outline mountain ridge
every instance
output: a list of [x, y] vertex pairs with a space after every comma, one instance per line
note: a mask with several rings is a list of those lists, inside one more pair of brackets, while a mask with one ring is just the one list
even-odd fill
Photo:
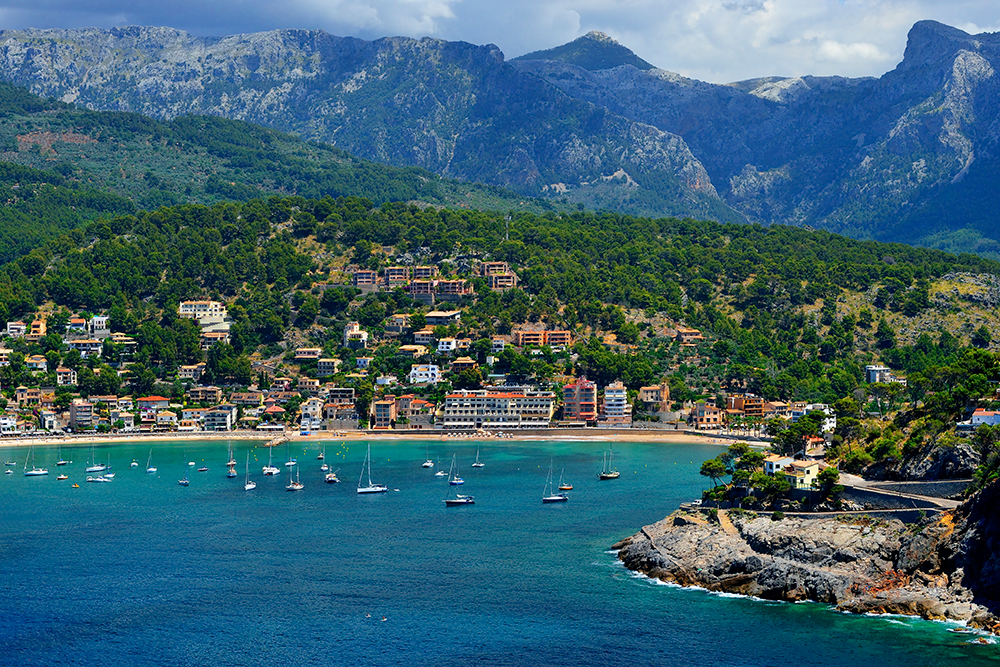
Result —
[[[190, 112], [240, 118], [332, 143], [359, 156], [399, 166], [419, 166], [454, 179], [483, 182], [571, 204], [648, 215], [687, 215], [729, 221], [807, 225], [857, 237], [927, 244], [945, 249], [1000, 255], [1000, 232], [992, 223], [992, 211], [1000, 202], [987, 186], [1000, 170], [999, 36], [971, 34], [928, 20], [912, 26], [903, 60], [879, 78], [763, 77], [724, 85], [701, 82], [650, 66], [617, 42], [593, 32], [566, 45], [507, 61], [497, 46], [394, 37], [368, 41], [311, 30], [284, 30], [202, 39], [168, 28], [60, 31], [0, 31], [0, 75], [46, 95], [97, 109], [129, 110], [166, 118]], [[603, 70], [579, 53], [581, 44], [592, 54], [615, 54]]]

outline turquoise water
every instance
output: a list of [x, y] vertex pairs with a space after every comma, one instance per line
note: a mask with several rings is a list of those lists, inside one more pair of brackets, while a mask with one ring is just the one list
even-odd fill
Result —
[[[389, 494], [358, 496], [355, 491], [367, 443], [329, 442], [326, 461], [340, 470], [341, 485], [323, 484], [317, 444], [292, 448], [301, 465], [302, 492], [286, 492], [287, 477], [262, 477], [267, 451], [247, 442], [234, 442], [240, 477], [225, 478], [226, 444], [156, 444], [157, 475], [144, 473], [149, 444], [96, 448], [97, 461], [111, 460], [117, 476], [111, 484], [85, 484], [89, 446], [61, 451], [73, 464], [57, 469], [55, 448], [35, 448], [36, 464], [50, 468], [49, 477], [25, 478], [20, 474], [26, 450], [0, 449], [0, 458], [19, 461], [15, 474], [0, 477], [0, 665], [271, 665], [277, 661], [293, 665], [604, 665], [857, 665], [902, 666], [995, 664], [1000, 647], [972, 645], [945, 625], [906, 618], [856, 617], [837, 613], [822, 605], [769, 603], [665, 586], [633, 575], [621, 567], [607, 547], [697, 495], [704, 484], [696, 470], [721, 447], [626, 442], [614, 445], [620, 480], [598, 482], [602, 443], [489, 441], [481, 443], [482, 470], [472, 468], [477, 442], [430, 443], [430, 455], [446, 467], [457, 453], [466, 492], [476, 496], [475, 506], [445, 508], [446, 483], [422, 467], [426, 444], [372, 442], [373, 481], [389, 484]], [[567, 504], [543, 505], [540, 500], [550, 460], [575, 487]], [[249, 450], [255, 491], [243, 491], [243, 463]], [[276, 466], [284, 464], [285, 450], [274, 451]], [[176, 483], [186, 473], [192, 482], [186, 489]], [[199, 474], [186, 461], [210, 467]]]

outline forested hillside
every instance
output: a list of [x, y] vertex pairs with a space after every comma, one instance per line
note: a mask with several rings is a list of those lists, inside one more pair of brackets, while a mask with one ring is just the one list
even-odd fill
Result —
[[[41, 316], [63, 326], [72, 313], [108, 313], [112, 330], [134, 335], [139, 347], [130, 362], [136, 387], [152, 388], [157, 379], [170, 382], [179, 366], [208, 359], [210, 381], [248, 383], [252, 360], [282, 365], [292, 347], [308, 344], [353, 363], [356, 352], [342, 347], [343, 324], [352, 319], [379, 336], [389, 315], [404, 312], [419, 320], [428, 308], [399, 289], [363, 294], [349, 285], [352, 271], [401, 263], [435, 264], [443, 277], [465, 277], [475, 286], [475, 294], [461, 298], [462, 321], [439, 332], [471, 338], [476, 359], [485, 364], [491, 336], [526, 327], [566, 328], [574, 334], [575, 346], [562, 352], [504, 350], [492, 368], [515, 380], [549, 385], [561, 377], [585, 374], [603, 386], [620, 378], [630, 390], [666, 379], [677, 403], [725, 393], [751, 392], [772, 400], [820, 401], [837, 406], [840, 419], [834, 456], [843, 456], [845, 466], [896, 465], [949, 435], [954, 421], [991, 392], [1000, 375], [996, 354], [987, 351], [1000, 329], [994, 308], [1000, 297], [1000, 264], [979, 257], [847, 238], [801, 229], [586, 213], [511, 214], [387, 203], [379, 206], [364, 198], [276, 197], [208, 206], [187, 204], [94, 221], [48, 242], [0, 268], [0, 321]], [[176, 318], [179, 301], [204, 297], [227, 302], [232, 317], [231, 342], [202, 351], [196, 326]], [[485, 259], [508, 261], [520, 278], [520, 288], [493, 293], [471, 266]], [[909, 379], [907, 386], [864, 385], [863, 367], [884, 362]], [[379, 348], [369, 372], [399, 374], [409, 366], [392, 343]], [[680, 326], [700, 327], [707, 339], [695, 346], [680, 346], [673, 335]], [[17, 351], [59, 355], [61, 340], [56, 335]], [[24, 368], [0, 368], [4, 388], [28, 379]], [[891, 423], [869, 420], [871, 411], [891, 416], [906, 400], [914, 407]], [[455, 375], [458, 386], [476, 386], [481, 374]], [[998, 438], [985, 436], [980, 448], [987, 460]], [[119, 358], [113, 344], [100, 363]], [[362, 378], [361, 394], [371, 396], [372, 384]], [[113, 371], [87, 377], [117, 380]]]
[[421, 169], [389, 167], [353, 157], [342, 150], [239, 121], [207, 116], [185, 116], [166, 123], [135, 114], [84, 110], [52, 100], [45, 100], [9, 84], [0, 83], [0, 194], [7, 205], [0, 210], [0, 262], [12, 259], [45, 240], [99, 216], [132, 213], [138, 210], [185, 203], [208, 204], [278, 194], [314, 197], [356, 195], [381, 203], [387, 201], [418, 201], [426, 204], [541, 211], [554, 209], [554, 205], [511, 193], [496, 187], [452, 182]]

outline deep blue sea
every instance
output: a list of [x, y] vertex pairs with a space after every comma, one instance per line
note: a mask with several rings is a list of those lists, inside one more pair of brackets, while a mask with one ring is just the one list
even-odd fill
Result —
[[[622, 478], [599, 483], [597, 476], [605, 443], [563, 441], [460, 441], [446, 442], [372, 442], [372, 478], [391, 487], [387, 494], [359, 497], [355, 490], [368, 443], [328, 441], [325, 460], [340, 471], [341, 484], [325, 485], [317, 455], [322, 444], [295, 445], [289, 454], [299, 460], [302, 491], [286, 492], [287, 478], [260, 474], [269, 452], [249, 442], [233, 441], [239, 477], [226, 478], [227, 443], [156, 443], [152, 456], [159, 473], [145, 473], [149, 444], [97, 446], [94, 457], [112, 464], [117, 477], [108, 484], [85, 483], [89, 445], [61, 450], [71, 465], [56, 469], [56, 447], [34, 448], [36, 464], [50, 468], [49, 477], [23, 477], [24, 449], [0, 448], [0, 459], [19, 462], [14, 474], [0, 477], [0, 665], [658, 665], [921, 666], [998, 664], [1000, 647], [974, 645], [942, 624], [901, 617], [859, 617], [837, 613], [824, 605], [772, 603], [667, 586], [631, 575], [607, 548], [699, 494], [704, 482], [697, 472], [701, 462], [722, 450], [714, 446], [643, 443], [616, 443], [614, 459]], [[446, 482], [423, 467], [425, 449], [446, 468], [456, 453], [466, 493], [476, 496], [475, 506], [445, 508]], [[566, 504], [543, 505], [540, 501], [549, 464], [575, 486]], [[246, 452], [257, 489], [243, 491]], [[471, 468], [478, 447], [486, 468]], [[272, 452], [280, 468], [287, 453], [280, 447]], [[186, 489], [176, 482], [186, 473], [191, 481]], [[211, 469], [196, 473], [189, 460]]]

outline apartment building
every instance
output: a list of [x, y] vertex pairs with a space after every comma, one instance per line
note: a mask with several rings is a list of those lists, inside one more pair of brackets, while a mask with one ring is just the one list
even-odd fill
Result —
[[600, 426], [616, 428], [629, 428], [632, 423], [632, 405], [628, 402], [627, 389], [621, 381], [616, 381], [606, 387], [601, 406]]
[[563, 418], [568, 421], [595, 421], [598, 415], [597, 404], [597, 388], [596, 383], [587, 380], [585, 376], [582, 376], [575, 382], [563, 386], [563, 397], [564, 403]]
[[452, 430], [549, 428], [554, 410], [555, 396], [552, 392], [533, 391], [514, 392], [487, 390], [463, 390], [447, 395], [439, 419], [439, 426], [446, 430]]

